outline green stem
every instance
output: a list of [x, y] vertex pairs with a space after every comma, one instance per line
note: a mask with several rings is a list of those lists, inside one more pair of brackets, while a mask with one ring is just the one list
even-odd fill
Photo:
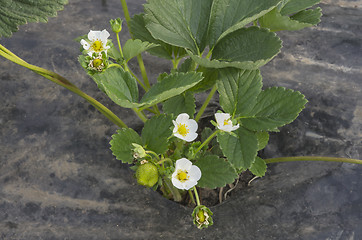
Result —
[[188, 190], [190, 198], [192, 202], [192, 203], [196, 205], [195, 199], [192, 193], [191, 189], [189, 190]]
[[[150, 87], [146, 87], [139, 79], [130, 69], [128, 66], [128, 65], [124, 57], [123, 53], [122, 48], [119, 37], [119, 33], [116, 34], [119, 50], [121, 56], [124, 60], [123, 62], [122, 66], [123, 65], [125, 71], [129, 72], [137, 81], [143, 89], [147, 92], [149, 88]], [[109, 67], [115, 66], [114, 65], [114, 64], [110, 64]]]
[[152, 151], [144, 151], [148, 154], [151, 154], [156, 157], [156, 158], [159, 162], [160, 160], [159, 156], [154, 152]]
[[27, 68], [42, 76], [55, 83], [69, 90], [85, 99], [110, 120], [118, 126], [122, 128], [127, 128], [127, 125], [112, 112], [102, 104], [82, 91], [69, 81], [60, 75], [53, 72], [36, 66], [28, 63], [18, 57], [10, 51], [0, 44], [0, 55], [13, 62], [17, 64]]
[[200, 206], [201, 205], [198, 194], [196, 187], [194, 186], [193, 188], [195, 196], [197, 202], [197, 206]]
[[196, 123], [197, 122], [199, 121], [207, 106], [211, 100], [217, 89], [216, 83], [211, 90], [209, 94], [199, 111], [195, 118]]
[[167, 161], [171, 163], [171, 165], [173, 165], [173, 161], [169, 158], [164, 158], [162, 159], [156, 163], [159, 164], [163, 163]]
[[338, 162], [347, 163], [362, 164], [362, 160], [345, 158], [330, 157], [316, 156], [298, 156], [296, 157], [286, 157], [274, 158], [264, 159], [264, 160], [267, 164], [281, 162], [304, 161], [321, 161]]
[[146, 122], [148, 119], [147, 118], [142, 111], [139, 110], [141, 109], [133, 108], [132, 109], [140, 119], [144, 122]]
[[211, 141], [220, 130], [217, 130], [211, 134], [197, 149], [194, 154], [196, 155], [196, 153], [200, 151], [203, 147]]
[[[151, 87], [149, 82], [147, 74], [142, 57], [140, 54], [137, 57], [137, 58], [139, 65], [142, 77], [146, 86], [149, 89]], [[132, 38], [133, 40], [134, 38], [130, 30], [130, 20], [131, 20], [127, 5], [126, 0], [120, 0], [121, 2], [122, 7], [126, 21], [128, 29], [129, 29], [130, 34]]]

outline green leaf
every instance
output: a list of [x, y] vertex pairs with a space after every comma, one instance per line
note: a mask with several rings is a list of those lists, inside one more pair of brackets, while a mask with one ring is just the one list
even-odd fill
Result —
[[193, 94], [188, 91], [181, 94], [171, 98], [167, 100], [163, 103], [163, 111], [168, 114], [172, 114], [176, 116], [182, 113], [186, 113], [190, 116], [194, 116], [195, 112], [195, 100]]
[[262, 177], [265, 175], [267, 168], [266, 162], [262, 159], [256, 156], [255, 161], [249, 169], [253, 174], [257, 176]]
[[124, 44], [123, 48], [123, 52], [124, 58], [127, 62], [132, 58], [140, 54], [141, 53], [157, 46], [157, 45], [152, 43], [146, 42], [144, 42], [138, 39], [132, 40], [134, 39], [130, 39]]
[[107, 51], [107, 55], [111, 58], [115, 60], [116, 62], [121, 63], [122, 63], [123, 59], [118, 48], [116, 48], [111, 40], [108, 40], [107, 43], [108, 47], [109, 45], [110, 47]]
[[315, 8], [317, 9], [312, 9], [301, 11], [290, 17], [291, 19], [302, 23], [314, 25], [318, 24], [321, 20], [320, 19], [322, 15], [322, 13], [321, 8]]
[[201, 178], [198, 182], [197, 186], [207, 188], [213, 189], [219, 187], [223, 187], [227, 184], [234, 182], [238, 175], [235, 170], [230, 163], [219, 157], [214, 155], [210, 155], [202, 158], [196, 161], [195, 165], [200, 168], [202, 174]]
[[256, 131], [273, 131], [275, 128], [283, 126], [291, 122], [296, 119], [296, 118], [307, 102], [307, 101], [304, 97], [300, 92], [287, 89], [280, 87], [274, 87], [265, 90], [260, 93], [257, 99], [257, 103], [248, 115], [240, 119], [240, 121], [245, 128]]
[[243, 27], [247, 24], [257, 19], [271, 10], [282, 0], [218, 0], [214, 0], [213, 3], [210, 15], [208, 34], [210, 48], [216, 45], [218, 41], [230, 33]]
[[224, 111], [233, 115], [247, 115], [251, 110], [256, 103], [257, 97], [261, 91], [262, 85], [262, 78], [259, 70], [243, 70], [232, 68], [228, 68], [226, 69], [220, 70], [220, 76], [217, 85], [219, 94], [220, 104]]
[[101, 84], [103, 88], [106, 93], [114, 102], [122, 107], [133, 108], [141, 106], [138, 102], [138, 88], [136, 80], [130, 73], [126, 72], [121, 68], [116, 67], [112, 67], [99, 74], [95, 74], [91, 77], [96, 81], [97, 84]]
[[150, 90], [144, 95], [141, 101], [141, 104], [148, 106], [162, 102], [170, 98], [178, 95], [189, 89], [194, 86], [203, 79], [202, 75], [200, 73], [191, 72], [187, 73], [175, 73], [171, 74], [167, 77], [164, 78], [159, 82], [152, 86]]
[[273, 32], [277, 31], [286, 30], [299, 30], [304, 28], [313, 26], [320, 22], [320, 17], [322, 16], [321, 9], [319, 8], [307, 10], [302, 10], [313, 5], [314, 3], [320, 1], [289, 1], [279, 12], [277, 8], [274, 9], [270, 12], [260, 18], [259, 21], [260, 26], [268, 28]]
[[311, 7], [320, 2], [320, 0], [290, 0], [281, 8], [280, 13], [284, 16], [294, 14], [301, 11]]
[[188, 72], [194, 70], [193, 67], [195, 65], [194, 61], [190, 58], [188, 58], [180, 65], [179, 66], [177, 70], [179, 72], [187, 73]]
[[171, 128], [173, 125], [171, 116], [163, 114], [164, 115], [155, 116], [148, 120], [146, 122], [143, 129], [141, 134], [144, 145], [146, 149], [153, 151], [158, 154], [162, 154], [168, 150], [168, 139], [172, 134], [172, 130]]
[[155, 39], [158, 39], [172, 45], [190, 49], [193, 53], [198, 54], [203, 51], [206, 44], [207, 29], [212, 1], [213, 0], [205, 0], [201, 1], [187, 0], [182, 1], [174, 0], [151, 0], [146, 4], [144, 6], [146, 15], [145, 16], [146, 27]]
[[256, 134], [258, 142], [258, 151], [264, 149], [268, 143], [269, 139], [269, 133], [264, 131], [259, 131], [261, 132], [256, 132]]
[[207, 68], [200, 66], [199, 65], [198, 72], [201, 72], [203, 76], [204, 77], [202, 81], [201, 81], [196, 85], [192, 88], [191, 87], [190, 91], [195, 92], [203, 92], [213, 87], [218, 79], [219, 74], [218, 69], [211, 68]]
[[172, 59], [172, 53], [173, 49], [172, 46], [159, 40], [156, 40], [147, 29], [145, 25], [146, 25], [144, 18], [144, 14], [138, 14], [140, 15], [135, 15], [131, 18], [130, 23], [130, 28], [132, 35], [136, 38], [141, 40], [141, 41], [153, 43], [159, 45], [157, 47], [149, 49], [148, 50], [149, 53], [156, 56], [167, 59]]
[[217, 139], [220, 145], [220, 147], [224, 154], [227, 158], [230, 163], [237, 169], [247, 169], [251, 166], [254, 161], [257, 154], [258, 144], [256, 134], [241, 127], [240, 128], [231, 133], [223, 132], [217, 134]]
[[0, 37], [10, 37], [12, 33], [17, 31], [19, 25], [25, 24], [29, 22], [47, 22], [48, 17], [55, 17], [58, 11], [63, 9], [64, 5], [68, 3], [68, 0], [51, 0], [53, 1], [45, 0], [5, 0], [0, 2]]
[[279, 53], [282, 46], [281, 41], [276, 34], [264, 29], [257, 27], [249, 27], [240, 29], [229, 34], [218, 42], [214, 48], [212, 52], [212, 60], [216, 59], [216, 60], [229, 62], [252, 63], [257, 67], [260, 67], [268, 62]]
[[113, 154], [117, 158], [115, 159], [120, 160], [124, 163], [132, 164], [134, 159], [133, 154], [133, 150], [131, 150], [135, 147], [131, 144], [133, 143], [137, 143], [136, 144], [142, 145], [142, 141], [139, 135], [133, 129], [129, 128], [122, 128], [124, 129], [117, 130], [116, 134], [112, 135], [112, 140], [110, 141], [111, 149]]

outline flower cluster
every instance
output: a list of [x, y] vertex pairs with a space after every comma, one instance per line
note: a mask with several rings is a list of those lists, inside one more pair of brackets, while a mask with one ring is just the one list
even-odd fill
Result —
[[87, 66], [89, 70], [94, 71], [102, 72], [107, 66], [107, 50], [111, 47], [107, 45], [107, 40], [110, 35], [108, 31], [104, 29], [105, 30], [99, 31], [94, 31], [90, 30], [88, 34], [88, 40], [82, 39], [80, 42], [82, 45], [88, 56], [86, 59], [88, 66]]
[[[173, 184], [176, 188], [184, 190], [188, 190], [195, 186], [198, 182], [201, 177], [201, 170], [196, 166], [191, 164], [193, 163], [186, 158], [182, 158], [176, 161], [175, 171], [173, 173], [171, 179]], [[177, 116], [176, 120], [173, 120], [174, 127], [173, 132], [174, 136], [187, 142], [192, 142], [197, 138], [198, 134], [196, 133], [198, 126], [197, 122], [189, 117], [188, 113], [182, 113]], [[232, 123], [230, 114], [226, 113], [215, 113], [215, 118], [217, 122], [217, 128], [222, 131], [230, 132], [235, 130], [239, 128], [239, 124], [235, 125]]]

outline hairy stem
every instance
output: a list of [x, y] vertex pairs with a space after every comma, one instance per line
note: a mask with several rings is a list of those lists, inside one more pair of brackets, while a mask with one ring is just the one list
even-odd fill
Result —
[[338, 162], [347, 163], [362, 164], [362, 160], [345, 158], [330, 157], [316, 156], [298, 156], [296, 157], [286, 157], [274, 158], [264, 159], [264, 160], [267, 164], [281, 162], [304, 161], [321, 161]]
[[216, 83], [211, 90], [209, 94], [199, 111], [195, 118], [195, 120], [197, 123], [200, 119], [206, 108], [211, 100], [217, 89]]
[[17, 64], [27, 68], [42, 76], [55, 83], [69, 90], [85, 99], [110, 120], [118, 126], [122, 128], [126, 128], [127, 126], [122, 120], [118, 118], [115, 114], [102, 104], [82, 91], [69, 81], [60, 75], [53, 72], [36, 66], [28, 63], [18, 57], [9, 50], [0, 44], [0, 55], [13, 62]]

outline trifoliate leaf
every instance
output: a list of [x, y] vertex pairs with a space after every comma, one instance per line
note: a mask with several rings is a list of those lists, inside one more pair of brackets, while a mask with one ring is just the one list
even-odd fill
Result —
[[277, 35], [265, 29], [257, 27], [249, 27], [240, 29], [229, 34], [220, 40], [215, 46], [212, 52], [212, 56], [211, 60], [215, 59], [220, 61], [231, 62], [241, 62], [239, 63], [247, 62], [251, 62], [255, 64], [255, 66], [259, 67], [265, 64], [269, 61], [275, 56], [279, 53], [282, 46], [281, 41]]
[[180, 1], [176, 0], [151, 0], [146, 4], [144, 6], [146, 15], [145, 16], [146, 27], [155, 39], [158, 39], [172, 45], [189, 49], [195, 54], [202, 52], [206, 44], [207, 29], [211, 6], [213, 2], [212, 0], [205, 0], [201, 1], [189, 0]]
[[112, 67], [99, 74], [95, 74], [91, 77], [98, 83], [96, 84], [101, 84], [103, 88], [106, 93], [114, 102], [122, 107], [133, 108], [141, 106], [138, 102], [138, 86], [135, 78], [129, 73], [125, 71], [121, 68], [116, 67]]
[[247, 24], [255, 20], [268, 12], [274, 8], [282, 0], [218, 0], [214, 0], [211, 11], [210, 16], [208, 32], [208, 43], [212, 49], [216, 44], [217, 42], [230, 33], [237, 30], [242, 28]]
[[181, 94], [171, 98], [167, 100], [163, 103], [163, 111], [168, 114], [174, 114], [174, 116], [176, 116], [182, 113], [186, 113], [190, 116], [193, 116], [195, 113], [195, 109], [196, 105], [195, 104], [195, 99], [192, 93], [188, 91]]
[[264, 131], [259, 131], [261, 132], [256, 132], [256, 134], [258, 142], [258, 151], [264, 149], [268, 143], [269, 139], [269, 133]]
[[217, 139], [220, 145], [220, 147], [223, 153], [227, 158], [230, 163], [237, 169], [247, 169], [251, 166], [254, 161], [257, 154], [258, 144], [257, 138], [255, 133], [241, 127], [231, 133], [226, 132], [222, 132], [217, 134]]
[[297, 91], [295, 91], [281, 87], [274, 87], [265, 90], [260, 93], [257, 99], [257, 103], [253, 108], [248, 115], [240, 119], [240, 121], [244, 127], [254, 131], [272, 131], [279, 127], [283, 126], [295, 120], [298, 115], [304, 107], [307, 101], [301, 93]]
[[172, 135], [172, 131], [171, 126], [173, 125], [171, 117], [167, 115], [163, 114], [164, 115], [155, 116], [148, 120], [146, 122], [143, 129], [141, 134], [144, 145], [146, 149], [153, 151], [158, 154], [162, 154], [168, 150], [168, 138]]
[[253, 174], [257, 176], [262, 177], [265, 175], [267, 167], [266, 162], [262, 159], [256, 156], [255, 161], [249, 169]]
[[174, 73], [162, 79], [162, 81], [157, 83], [151, 87], [151, 89], [145, 94], [141, 100], [141, 104], [145, 105], [146, 107], [155, 104], [162, 102], [170, 98], [178, 95], [189, 89], [199, 83], [203, 78], [201, 74], [193, 72], [187, 73]]
[[302, 0], [304, 1], [298, 0], [288, 0], [286, 4], [281, 7], [280, 12], [283, 16], [294, 14], [301, 11], [311, 7], [319, 3], [321, 1], [319, 0]]
[[268, 28], [273, 32], [277, 31], [286, 30], [298, 30], [315, 25], [320, 22], [320, 18], [322, 15], [320, 8], [305, 10], [310, 7], [311, 7], [321, 0], [307, 0], [303, 1], [297, 0], [291, 0], [284, 4], [279, 6], [263, 16], [259, 20], [260, 26]]
[[217, 84], [219, 95], [220, 100], [220, 104], [224, 111], [232, 115], [241, 116], [247, 115], [256, 103], [257, 97], [261, 91], [262, 85], [262, 78], [259, 70], [243, 70], [232, 68], [228, 68], [226, 69], [220, 70], [220, 76]]
[[219, 187], [223, 187], [227, 184], [234, 182], [238, 175], [235, 170], [230, 163], [219, 157], [215, 155], [210, 155], [202, 158], [196, 161], [195, 165], [199, 167], [202, 173], [201, 178], [198, 182], [197, 186], [202, 187], [213, 189]]
[[137, 143], [136, 144], [142, 145], [142, 141], [139, 135], [133, 129], [129, 128], [122, 128], [124, 129], [117, 130], [116, 134], [112, 135], [112, 139], [110, 142], [111, 148], [113, 155], [117, 157], [115, 159], [120, 160], [124, 163], [132, 164], [134, 159], [133, 154], [134, 154], [132, 149], [135, 147], [131, 144], [133, 143]]
[[142, 42], [142, 41], [138, 39], [132, 40], [134, 39], [130, 39], [124, 44], [123, 48], [123, 52], [124, 58], [127, 62], [132, 58], [140, 54], [141, 53], [157, 46], [157, 45], [152, 43], [146, 42]]
[[19, 25], [25, 24], [29, 22], [47, 22], [48, 17], [55, 17], [58, 11], [63, 9], [64, 5], [68, 3], [68, 0], [51, 0], [53, 1], [45, 0], [2, 0], [0, 3], [0, 37], [10, 37], [12, 33], [17, 31]]

